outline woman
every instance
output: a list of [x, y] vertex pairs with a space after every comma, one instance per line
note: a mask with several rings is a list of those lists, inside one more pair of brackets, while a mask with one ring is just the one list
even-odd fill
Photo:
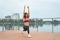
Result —
[[28, 8], [28, 12], [29, 13], [25, 12], [25, 5], [24, 7], [23, 18], [24, 28], [23, 26], [24, 30], [22, 31], [27, 31], [28, 33], [28, 37], [31, 37], [29, 29], [29, 19], [30, 21], [29, 16], [30, 18], [29, 6], [26, 8]]

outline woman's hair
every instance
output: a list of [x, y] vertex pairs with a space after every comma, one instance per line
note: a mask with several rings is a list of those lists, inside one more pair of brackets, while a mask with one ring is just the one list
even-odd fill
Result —
[[[25, 11], [24, 16], [24, 18], [29, 18], [29, 16]], [[26, 17], [26, 15], [27, 15], [27, 16]]]

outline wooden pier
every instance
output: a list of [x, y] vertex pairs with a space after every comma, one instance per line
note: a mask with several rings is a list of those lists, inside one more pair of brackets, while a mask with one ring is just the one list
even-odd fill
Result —
[[56, 33], [48, 32], [31, 32], [31, 34], [32, 38], [28, 38], [27, 35], [27, 33], [25, 32], [21, 33], [20, 29], [19, 31], [17, 30], [8, 30], [10, 31], [7, 30], [5, 31], [0, 32], [0, 40], [60, 40], [60, 33]]

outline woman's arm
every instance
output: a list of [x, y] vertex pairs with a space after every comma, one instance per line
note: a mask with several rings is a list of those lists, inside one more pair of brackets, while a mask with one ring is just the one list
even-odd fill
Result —
[[24, 5], [23, 16], [22, 20], [24, 21], [24, 15], [25, 11], [25, 7]]
[[24, 17], [25, 9], [25, 5], [24, 7], [23, 14], [23, 19]]
[[28, 5], [27, 9], [28, 7], [28, 14], [30, 18], [30, 10]]

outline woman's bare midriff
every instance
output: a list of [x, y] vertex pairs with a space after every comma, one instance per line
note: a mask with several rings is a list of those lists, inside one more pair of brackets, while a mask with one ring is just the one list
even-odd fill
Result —
[[29, 26], [29, 22], [24, 22], [24, 26]]

